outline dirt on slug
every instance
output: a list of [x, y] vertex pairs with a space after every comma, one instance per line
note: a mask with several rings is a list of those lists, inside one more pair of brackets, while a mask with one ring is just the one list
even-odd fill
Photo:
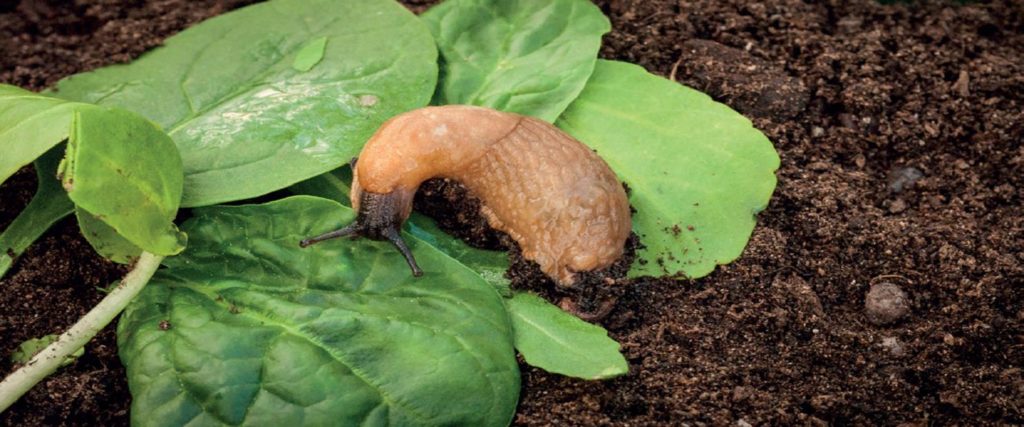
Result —
[[[597, 2], [613, 23], [600, 56], [632, 62], [705, 92], [747, 115], [775, 144], [782, 159], [777, 190], [740, 259], [699, 280], [679, 282], [653, 279], [621, 283], [619, 304], [601, 322], [621, 344], [632, 369], [627, 376], [602, 383], [572, 380], [523, 365], [523, 389], [516, 425], [810, 424], [967, 425], [1024, 424], [1024, 111], [1024, 3], [1004, 0], [973, 4], [918, 2], [883, 5], [870, 1], [617, 0]], [[245, 1], [0, 1], [0, 82], [41, 90], [66, 75], [133, 58], [191, 24], [249, 2]], [[29, 249], [0, 283], [0, 376], [12, 369], [6, 355], [22, 340], [63, 330], [104, 295], [97, 289], [118, 278], [123, 270], [96, 257], [70, 220], [65, 220]], [[130, 399], [111, 326], [87, 348], [85, 356], [47, 380], [0, 417], [2, 425], [125, 425]], [[502, 238], [474, 221], [472, 202], [444, 212], [454, 190], [436, 187], [416, 205], [441, 217], [466, 219], [460, 236], [498, 245]], [[0, 187], [0, 228], [6, 227], [32, 196], [35, 175], [26, 169]], [[536, 286], [528, 262], [516, 262], [510, 275], [520, 283]], [[433, 2], [407, 1], [418, 12]]]

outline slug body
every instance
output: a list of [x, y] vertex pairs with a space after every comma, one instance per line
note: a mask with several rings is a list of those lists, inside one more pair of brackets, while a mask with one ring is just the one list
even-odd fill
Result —
[[383, 125], [365, 145], [354, 167], [352, 205], [359, 215], [355, 223], [345, 229], [304, 241], [303, 246], [328, 238], [354, 234], [372, 238], [390, 240], [403, 251], [415, 275], [419, 269], [398, 236], [398, 228], [409, 215], [416, 190], [424, 180], [440, 177], [457, 180], [482, 201], [482, 213], [492, 227], [508, 234], [518, 243], [525, 257], [538, 263], [543, 272], [563, 286], [573, 285], [575, 272], [590, 271], [606, 267], [622, 256], [624, 243], [632, 229], [629, 207], [624, 189], [606, 163], [587, 147], [550, 124], [530, 117], [471, 106], [444, 106], [422, 108], [394, 117]]

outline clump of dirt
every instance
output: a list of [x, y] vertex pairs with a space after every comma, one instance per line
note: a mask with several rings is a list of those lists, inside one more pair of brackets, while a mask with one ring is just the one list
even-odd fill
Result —
[[871, 286], [865, 298], [865, 313], [869, 321], [875, 324], [880, 325], [890, 324], [896, 322], [909, 313], [907, 294], [897, 285], [887, 282], [882, 282]]
[[432, 218], [442, 230], [464, 241], [473, 247], [492, 250], [506, 250], [516, 245], [508, 234], [490, 228], [486, 219], [480, 213], [481, 203], [479, 199], [471, 195], [467, 189], [456, 181], [438, 178], [426, 181], [421, 186], [414, 197], [414, 209]]
[[[872, 1], [602, 0], [596, 2], [612, 20], [614, 30], [606, 37], [601, 56], [635, 63], [700, 90], [746, 114], [775, 144], [782, 158], [778, 188], [741, 259], [693, 282], [642, 278], [626, 285], [617, 305], [601, 322], [622, 345], [632, 370], [628, 376], [605, 382], [582, 382], [523, 366], [524, 386], [516, 421], [520, 425], [801, 424], [1023, 424], [1024, 361], [1024, 145], [1024, 3], [1007, 0], [974, 4], [919, 2], [884, 5]], [[22, 0], [14, 9], [0, 1], [0, 81], [40, 90], [68, 74], [135, 57], [182, 27], [247, 2], [167, 0], [148, 4], [119, 0], [90, 3]], [[0, 356], [26, 338], [62, 330], [102, 296], [95, 288], [119, 276], [120, 269], [96, 259], [70, 222], [61, 223], [28, 252], [0, 284]], [[2, 424], [126, 425], [128, 396], [111, 329], [107, 329], [76, 363], [57, 374], [0, 417]], [[885, 281], [904, 291], [906, 312], [891, 324], [871, 324], [865, 303], [870, 286]], [[34, 179], [28, 170], [0, 187], [0, 227], [27, 203]], [[475, 225], [463, 234], [501, 241]], [[419, 12], [431, 1], [407, 2]], [[516, 266], [509, 274], [520, 277], [529, 268]], [[0, 373], [11, 368], [4, 357]]]

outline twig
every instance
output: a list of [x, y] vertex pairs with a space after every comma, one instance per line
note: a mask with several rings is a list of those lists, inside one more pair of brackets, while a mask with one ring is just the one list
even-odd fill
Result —
[[57, 370], [65, 358], [81, 348], [117, 316], [142, 289], [157, 269], [164, 257], [143, 252], [135, 266], [107, 296], [54, 342], [38, 353], [28, 362], [0, 382], [0, 412], [3, 412], [40, 381]]
[[670, 72], [669, 79], [675, 82], [676, 81], [676, 76], [678, 69], [679, 65], [680, 65], [683, 58], [680, 56], [675, 62], [671, 68]]

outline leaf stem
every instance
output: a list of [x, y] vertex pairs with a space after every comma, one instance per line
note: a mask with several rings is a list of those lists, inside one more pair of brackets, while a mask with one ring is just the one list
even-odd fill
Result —
[[4, 276], [15, 260], [20, 255], [55, 223], [73, 212], [73, 206], [64, 194], [48, 194], [39, 192], [35, 195], [28, 205], [3, 232], [0, 232], [0, 279]]
[[21, 255], [26, 248], [34, 242], [54, 224], [74, 211], [74, 205], [67, 196], [59, 181], [54, 175], [63, 153], [63, 146], [57, 146], [36, 160], [35, 167], [37, 178], [37, 191], [27, 206], [6, 229], [0, 232], [0, 279], [4, 276], [13, 263], [15, 258]]
[[116, 317], [141, 290], [158, 268], [163, 257], [144, 251], [134, 267], [110, 293], [98, 304], [55, 341], [37, 354], [27, 363], [0, 382], [0, 412], [4, 411], [35, 385], [49, 375], [57, 370], [66, 357], [81, 348]]

